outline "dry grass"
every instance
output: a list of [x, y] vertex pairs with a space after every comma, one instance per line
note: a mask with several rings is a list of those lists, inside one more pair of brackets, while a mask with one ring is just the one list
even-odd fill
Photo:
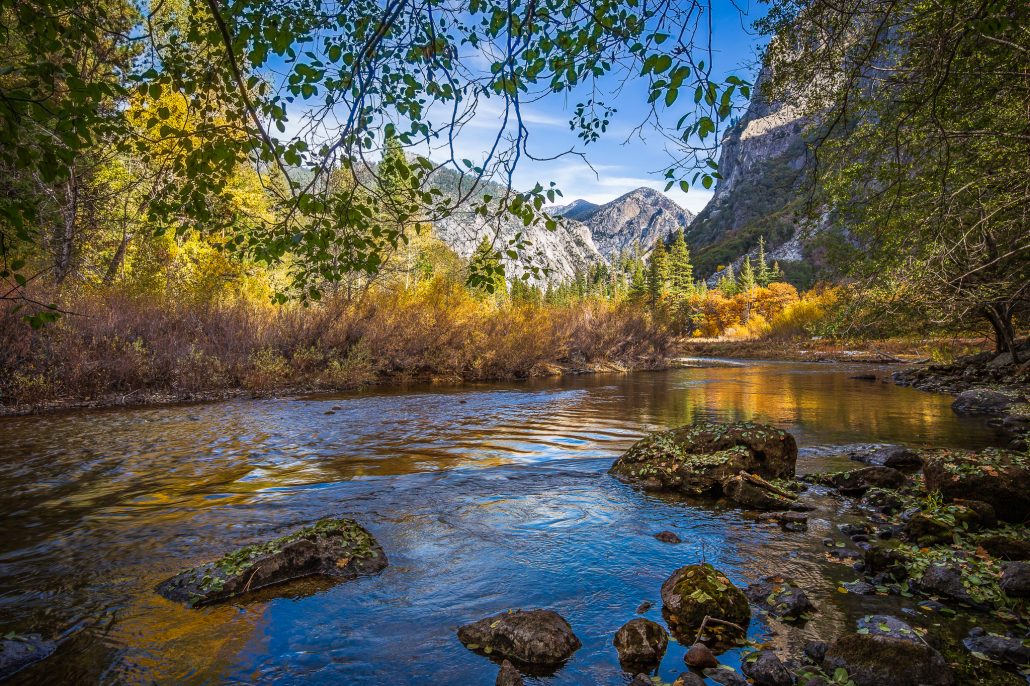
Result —
[[83, 297], [65, 306], [78, 313], [40, 331], [32, 331], [9, 306], [0, 312], [0, 405], [11, 411], [130, 398], [130, 402], [151, 398], [184, 399], [241, 391], [262, 394], [299, 390], [335, 390], [396, 380], [476, 380], [524, 378], [556, 365], [582, 368], [613, 363], [632, 368], [652, 367], [664, 363], [671, 339], [645, 312], [601, 301], [587, 300], [565, 307], [501, 302], [476, 297], [461, 286], [438, 280], [415, 292], [387, 291], [372, 294], [357, 305], [331, 300], [313, 308], [279, 307], [244, 301], [219, 304], [201, 304], [127, 298], [116, 295]]

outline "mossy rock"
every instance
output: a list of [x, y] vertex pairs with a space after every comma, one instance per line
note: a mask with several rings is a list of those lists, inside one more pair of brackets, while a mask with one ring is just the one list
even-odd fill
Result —
[[626, 481], [639, 484], [647, 488], [674, 490], [690, 495], [720, 494], [723, 482], [743, 471], [768, 479], [793, 478], [797, 456], [796, 442], [789, 433], [770, 426], [746, 422], [728, 424], [699, 423], [650, 434], [633, 445], [610, 469], [610, 473]]
[[260, 544], [243, 547], [216, 560], [182, 572], [158, 585], [157, 592], [168, 599], [185, 603], [193, 607], [215, 603], [252, 591], [299, 578], [315, 575], [344, 580], [377, 573], [387, 566], [387, 558], [377, 541], [354, 520], [342, 518], [327, 518], [288, 535]]
[[[691, 644], [695, 642], [696, 634], [706, 616], [736, 624], [745, 629], [750, 621], [751, 611], [746, 594], [734, 585], [726, 576], [707, 563], [683, 566], [674, 572], [662, 585], [661, 594], [663, 605], [662, 613], [670, 629], [680, 642]], [[717, 634], [733, 635], [722, 625], [712, 624], [707, 628]]]
[[949, 665], [937, 651], [920, 641], [866, 634], [852, 633], [838, 637], [829, 647], [823, 659], [823, 670], [832, 675], [836, 669], [843, 668], [856, 686], [952, 686], [957, 683]]
[[944, 449], [928, 451], [924, 454], [924, 472], [927, 491], [939, 491], [947, 500], [962, 499], [978, 500], [990, 504], [994, 509], [998, 518], [1004, 521], [1020, 523], [1030, 518], [1030, 455], [1009, 450], [990, 448], [977, 452], [965, 450]]

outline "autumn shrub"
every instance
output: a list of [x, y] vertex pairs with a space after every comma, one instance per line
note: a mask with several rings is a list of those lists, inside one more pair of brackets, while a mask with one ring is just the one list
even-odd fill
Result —
[[835, 290], [830, 288], [806, 292], [799, 300], [788, 305], [771, 319], [769, 337], [784, 339], [812, 335], [817, 327], [828, 319], [831, 313], [831, 309], [837, 299]]

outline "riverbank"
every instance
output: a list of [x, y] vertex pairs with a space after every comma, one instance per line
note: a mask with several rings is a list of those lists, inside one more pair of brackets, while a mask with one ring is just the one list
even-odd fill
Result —
[[590, 372], [653, 369], [667, 365], [672, 340], [663, 327], [639, 309], [588, 298], [565, 305], [507, 302], [473, 295], [461, 287], [440, 283], [419, 291], [378, 292], [358, 301], [332, 301], [308, 308], [241, 301], [221, 306], [108, 297], [83, 298], [74, 305], [75, 313], [37, 331], [24, 324], [12, 307], [0, 311], [0, 414], [10, 415], [80, 408], [147, 405], [343, 391], [368, 386], [424, 382], [453, 383], [519, 379]]
[[978, 353], [991, 347], [991, 343], [985, 339], [903, 339], [847, 340], [823, 338], [765, 339], [740, 340], [711, 338], [685, 338], [676, 340], [674, 348], [681, 355], [686, 356], [776, 360], [810, 362], [923, 364], [931, 362], [945, 362], [973, 353]]

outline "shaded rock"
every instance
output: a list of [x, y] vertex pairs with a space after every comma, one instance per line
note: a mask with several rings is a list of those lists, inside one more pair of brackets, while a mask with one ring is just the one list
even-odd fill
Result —
[[50, 656], [56, 651], [57, 645], [56, 641], [44, 640], [39, 634], [27, 634], [0, 639], [0, 680], [6, 679], [25, 668]]
[[653, 603], [650, 601], [644, 601], [636, 608], [636, 614], [642, 614], [647, 612], [653, 607]]
[[652, 433], [639, 441], [617, 460], [609, 471], [618, 478], [650, 488], [677, 490], [688, 495], [719, 494], [722, 483], [742, 471], [757, 474], [765, 478], [793, 478], [797, 454], [796, 444], [792, 435], [773, 427], [746, 422], [732, 424], [698, 423], [667, 431]]
[[668, 634], [662, 626], [648, 619], [638, 618], [629, 621], [618, 630], [614, 638], [614, 645], [618, 653], [620, 663], [625, 667], [640, 667], [647, 671], [657, 666], [661, 661], [665, 653], [668, 642]]
[[928, 566], [917, 583], [918, 588], [925, 593], [940, 596], [972, 605], [978, 605], [973, 600], [963, 585], [961, 579], [962, 575], [960, 566], [937, 564]]
[[952, 404], [952, 409], [956, 414], [970, 416], [990, 416], [1002, 414], [1011, 406], [1023, 401], [1018, 393], [984, 388], [974, 388], [961, 392]]
[[769, 511], [770, 510], [781, 510], [791, 507], [796, 499], [786, 497], [750, 480], [743, 476], [737, 475], [726, 480], [721, 483], [723, 494], [746, 509]]
[[824, 670], [831, 674], [838, 668], [844, 668], [857, 686], [953, 686], [956, 682], [949, 665], [939, 653], [922, 642], [857, 633], [844, 635], [834, 640], [827, 650], [822, 665]]
[[785, 620], [798, 620], [805, 614], [816, 610], [815, 606], [810, 601], [806, 594], [791, 581], [779, 576], [771, 576], [761, 581], [751, 584], [744, 590], [749, 601], [765, 610], [770, 614]]
[[937, 490], [947, 499], [971, 499], [988, 503], [993, 507], [999, 519], [1020, 524], [1030, 516], [1030, 456], [1008, 450], [989, 448], [978, 452], [958, 450], [936, 450], [927, 452], [924, 467], [926, 487], [929, 491]]
[[[750, 608], [745, 594], [730, 582], [728, 578], [708, 563], [683, 566], [674, 572], [662, 585], [663, 616], [675, 636], [693, 643], [696, 634], [706, 616], [734, 623], [745, 629], [750, 619]], [[711, 627], [713, 631], [725, 633], [725, 627]]]
[[859, 619], [857, 623], [857, 629], [859, 633], [910, 641], [919, 641], [918, 636], [911, 626], [898, 618], [887, 615], [870, 615]]
[[1008, 596], [1022, 598], [1030, 597], [1030, 562], [1018, 561], [1007, 562], [1002, 564], [1002, 572], [999, 584], [1001, 588]]
[[909, 448], [901, 447], [892, 447], [882, 451], [882, 465], [888, 467], [898, 469], [917, 469], [921, 467], [923, 463], [922, 457], [915, 451]]
[[990, 555], [999, 559], [1008, 560], [1030, 560], [1030, 542], [1015, 538], [1002, 535], [992, 535], [980, 540], [979, 545], [983, 547]]
[[647, 674], [641, 673], [637, 673], [628, 686], [654, 686], [654, 683]]
[[857, 579], [856, 581], [843, 583], [842, 587], [846, 589], [849, 593], [860, 595], [872, 595], [876, 593], [875, 587], [871, 584]]
[[503, 660], [497, 678], [495, 682], [495, 686], [524, 686], [524, 681], [522, 675], [509, 660]]
[[759, 652], [754, 659], [750, 656], [742, 662], [741, 671], [759, 686], [792, 686], [793, 679], [790, 673], [777, 656], [771, 650], [764, 650]]
[[697, 642], [693, 644], [687, 651], [684, 657], [684, 661], [689, 667], [700, 670], [717, 667], [719, 663], [713, 652], [712, 652], [705, 644]]
[[800, 512], [786, 511], [781, 512], [771, 512], [762, 514], [758, 518], [759, 521], [777, 523], [782, 528], [787, 531], [799, 532], [808, 530], [808, 516]]
[[726, 666], [719, 667], [705, 670], [704, 673], [706, 677], [723, 686], [749, 686], [749, 682], [730, 667]]
[[686, 672], [681, 674], [680, 674], [674, 682], [672, 686], [705, 686], [704, 678], [693, 672]]
[[170, 600], [186, 603], [192, 607], [219, 602], [245, 593], [302, 577], [316, 575], [342, 580], [377, 573], [387, 566], [387, 558], [378, 542], [363, 528], [352, 519], [326, 518], [286, 536], [261, 544], [246, 546], [224, 556], [220, 559], [182, 572], [158, 585], [156, 591]]
[[829, 643], [822, 641], [816, 641], [807, 641], [803, 649], [804, 656], [812, 663], [817, 665], [821, 664], [829, 647]]
[[906, 564], [909, 560], [909, 556], [904, 550], [893, 547], [889, 544], [882, 544], [873, 546], [865, 551], [864, 558], [865, 569], [866, 573], [871, 575], [880, 573], [884, 573], [898, 581], [904, 580], [908, 575]]
[[954, 504], [968, 509], [975, 513], [979, 528], [995, 528], [998, 524], [997, 516], [993, 506], [989, 503], [977, 500], [955, 498]]
[[1024, 644], [1023, 640], [987, 632], [979, 626], [970, 631], [969, 635], [963, 641], [964, 647], [971, 652], [983, 655], [990, 659], [1018, 666], [1025, 666], [1030, 665], [1030, 646]]
[[854, 495], [863, 494], [871, 488], [894, 489], [901, 487], [906, 483], [907, 479], [905, 475], [897, 469], [881, 466], [871, 466], [831, 475], [829, 476], [830, 484], [843, 494]]
[[837, 526], [838, 530], [843, 534], [850, 537], [851, 536], [862, 534], [868, 534], [870, 530], [869, 524], [844, 523]]
[[904, 530], [907, 539], [922, 547], [946, 543], [951, 544], [954, 540], [953, 524], [949, 523], [941, 518], [932, 514], [924, 512], [919, 512], [908, 520], [905, 525]]
[[669, 531], [663, 531], [653, 535], [658, 541], [671, 544], [678, 544], [682, 542], [679, 536], [673, 532]]
[[554, 611], [543, 609], [527, 610], [516, 609], [497, 614], [459, 628], [457, 633], [460, 641], [468, 649], [508, 659], [517, 665], [549, 668], [561, 666], [581, 645], [567, 621]]

